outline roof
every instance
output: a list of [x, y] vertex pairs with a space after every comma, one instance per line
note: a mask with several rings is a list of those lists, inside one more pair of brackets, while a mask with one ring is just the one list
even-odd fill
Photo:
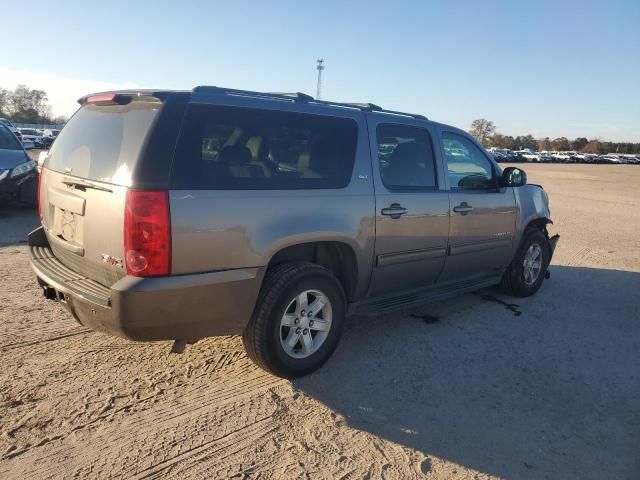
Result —
[[226, 88], [214, 86], [203, 86], [194, 87], [193, 92], [220, 95], [240, 96], [244, 97], [270, 99], [286, 100], [298, 103], [331, 106], [341, 108], [350, 108], [368, 112], [376, 112], [399, 115], [424, 120], [428, 118], [422, 115], [385, 109], [373, 103], [353, 103], [318, 100], [307, 94], [300, 92], [287, 93], [273, 92], [261, 92]]
[[[261, 92], [226, 88], [214, 86], [197, 86], [191, 91], [194, 93], [202, 93], [206, 94], [236, 96], [260, 99], [269, 99], [314, 105], [321, 105], [339, 108], [346, 108], [355, 109], [366, 112], [374, 112], [398, 115], [427, 121], [427, 117], [417, 114], [386, 109], [372, 103], [354, 103], [319, 100], [301, 92], [288, 93], [272, 92]], [[163, 100], [168, 95], [174, 93], [179, 93], [184, 94], [189, 92], [182, 90], [144, 89], [130, 90], [122, 90], [99, 92], [88, 94], [77, 100], [82, 105], [86, 102], [89, 97], [110, 94], [115, 94], [134, 97], [154, 97]]]

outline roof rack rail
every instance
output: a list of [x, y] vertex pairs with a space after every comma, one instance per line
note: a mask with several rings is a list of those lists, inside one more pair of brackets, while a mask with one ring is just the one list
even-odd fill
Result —
[[301, 92], [287, 93], [289, 92], [261, 92], [226, 88], [214, 86], [198, 86], [193, 89], [193, 92], [224, 94], [255, 97], [260, 98], [269, 98], [293, 101], [297, 103], [312, 103], [322, 105], [343, 107], [357, 109], [362, 111], [377, 112], [405, 116], [416, 119], [427, 120], [427, 117], [419, 114], [415, 114], [391, 110], [387, 110], [373, 103], [349, 103], [320, 100], [316, 99], [309, 95]]
[[214, 86], [198, 86], [193, 89], [193, 92], [213, 93], [220, 94], [225, 94], [256, 97], [263, 98], [273, 98], [287, 100], [292, 100], [296, 102], [308, 102], [313, 100], [313, 97], [300, 92], [292, 93], [279, 93], [261, 92], [226, 88]]
[[267, 94], [272, 95], [290, 97], [297, 102], [302, 102], [306, 103], [315, 101], [315, 99], [311, 96], [302, 92], [270, 92]]

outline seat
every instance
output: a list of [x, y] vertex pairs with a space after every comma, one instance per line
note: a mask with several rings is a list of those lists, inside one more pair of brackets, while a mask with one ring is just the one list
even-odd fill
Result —
[[263, 168], [252, 164], [252, 160], [251, 151], [245, 145], [229, 145], [222, 148], [218, 161], [223, 172], [234, 178], [266, 178]]
[[419, 142], [414, 141], [399, 144], [392, 153], [388, 161], [389, 165], [381, 170], [381, 175], [385, 184], [393, 186], [435, 186], [435, 173], [429, 164], [426, 169], [423, 164], [429, 161], [429, 156], [425, 146]]
[[273, 175], [266, 159], [269, 151], [268, 139], [261, 136], [251, 136], [246, 143], [246, 147], [250, 150], [252, 158], [250, 165], [255, 166], [262, 169], [264, 176], [268, 178]]
[[340, 175], [340, 165], [341, 159], [335, 144], [330, 139], [322, 137], [313, 142], [309, 153], [303, 153], [299, 156], [298, 165], [299, 174], [304, 178], [332, 178]]

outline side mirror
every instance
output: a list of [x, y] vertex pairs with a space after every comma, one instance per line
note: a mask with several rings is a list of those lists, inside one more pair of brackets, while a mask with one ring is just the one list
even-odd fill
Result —
[[517, 187], [521, 186], [526, 185], [527, 181], [527, 176], [524, 170], [522, 170], [516, 167], [508, 167], [503, 170], [502, 176], [502, 186], [509, 187]]

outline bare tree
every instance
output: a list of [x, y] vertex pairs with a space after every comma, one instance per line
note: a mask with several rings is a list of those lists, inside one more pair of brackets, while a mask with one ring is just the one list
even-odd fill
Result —
[[548, 151], [552, 150], [552, 146], [549, 137], [544, 137], [546, 138], [539, 139], [537, 142], [538, 151]]
[[591, 140], [584, 146], [582, 150], [584, 153], [597, 154], [601, 154], [605, 152], [605, 149], [601, 142], [597, 140]]
[[491, 136], [496, 132], [496, 128], [493, 122], [489, 120], [483, 119], [477, 119], [472, 122], [469, 132], [472, 135], [484, 146], [488, 146], [489, 141]]
[[3, 88], [0, 88], [0, 116], [8, 115], [7, 110], [8, 110], [9, 96], [9, 91]]
[[567, 151], [571, 149], [571, 145], [569, 141], [566, 137], [561, 137], [554, 139], [552, 142], [552, 146], [554, 150], [559, 151]]
[[18, 122], [35, 123], [48, 117], [50, 113], [49, 107], [47, 103], [47, 94], [44, 90], [31, 89], [24, 85], [18, 85], [14, 91], [9, 93], [8, 98], [8, 111], [13, 120]]

